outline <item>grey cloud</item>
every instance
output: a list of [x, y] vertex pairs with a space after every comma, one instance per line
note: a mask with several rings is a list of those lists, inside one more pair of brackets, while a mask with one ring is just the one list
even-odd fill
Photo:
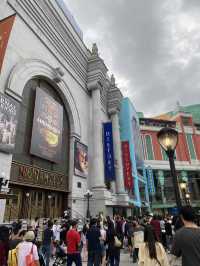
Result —
[[[181, 62], [182, 54], [187, 55], [188, 49], [187, 48], [181, 53], [177, 44], [184, 45], [185, 40], [190, 43], [191, 34], [184, 36], [184, 29], [180, 28], [178, 19], [181, 14], [187, 14], [192, 17], [193, 12], [197, 12], [195, 8], [200, 6], [200, 0], [183, 0], [179, 7], [179, 0], [168, 0], [164, 1], [156, 0], [148, 1], [150, 0], [103, 0], [99, 1], [89, 0], [66, 0], [68, 6], [73, 13], [84, 33], [86, 37], [86, 44], [91, 48], [91, 43], [96, 41], [93, 37], [97, 37], [97, 44], [102, 57], [109, 68], [116, 76], [116, 81], [121, 79], [129, 81], [126, 89], [121, 87], [122, 92], [129, 96], [138, 110], [143, 111], [148, 115], [157, 114], [174, 109], [176, 101], [180, 100], [182, 104], [189, 104], [196, 103], [199, 95], [198, 89], [200, 81], [199, 71], [200, 59], [196, 54], [199, 48], [195, 48], [194, 54], [190, 51], [190, 57], [185, 67]], [[195, 35], [191, 37], [191, 42], [197, 42], [200, 37]], [[183, 31], [179, 35], [179, 30]]]

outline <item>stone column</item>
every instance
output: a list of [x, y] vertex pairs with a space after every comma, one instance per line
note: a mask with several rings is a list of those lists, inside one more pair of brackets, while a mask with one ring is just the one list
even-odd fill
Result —
[[123, 194], [125, 193], [124, 183], [123, 172], [122, 160], [121, 145], [120, 134], [119, 121], [118, 112], [116, 111], [111, 114], [112, 125], [113, 129], [113, 139], [115, 166], [116, 182], [115, 180], [116, 188], [116, 193]]
[[93, 148], [92, 146], [93, 151], [92, 170], [92, 180], [93, 180], [92, 184], [93, 188], [98, 188], [105, 187], [104, 178], [104, 174], [103, 153], [102, 132], [101, 107], [100, 96], [100, 86], [98, 85], [95, 87], [93, 87], [92, 92], [92, 134], [93, 142], [92, 140]]

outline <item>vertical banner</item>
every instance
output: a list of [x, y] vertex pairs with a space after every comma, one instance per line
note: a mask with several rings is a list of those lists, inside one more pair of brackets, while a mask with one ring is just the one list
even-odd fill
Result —
[[3, 94], [0, 93], [0, 150], [1, 150], [7, 153], [12, 153], [14, 149], [15, 143], [16, 132], [17, 126], [19, 109], [19, 105], [17, 102]]
[[32, 133], [31, 146], [30, 153], [37, 156], [48, 160], [54, 162], [59, 163], [61, 159], [62, 149], [63, 120], [63, 107], [48, 94], [40, 88], [36, 88], [36, 96], [34, 114]]
[[150, 195], [154, 195], [155, 193], [155, 189], [154, 180], [152, 168], [149, 166], [146, 168], [147, 178], [147, 182], [149, 193]]
[[133, 181], [132, 170], [132, 166], [130, 157], [130, 153], [129, 142], [127, 141], [123, 141], [122, 144], [122, 155], [123, 161], [124, 177], [124, 184], [126, 189], [128, 190], [132, 190], [133, 188]]
[[110, 122], [106, 122], [108, 123], [103, 123], [103, 131], [104, 149], [104, 165], [105, 177], [105, 181], [108, 182], [115, 180], [115, 172], [114, 161], [113, 142], [112, 127], [112, 123]]
[[9, 38], [11, 30], [12, 30], [13, 22], [14, 24], [15, 15], [12, 15], [0, 21], [0, 73], [2, 67], [5, 54]]

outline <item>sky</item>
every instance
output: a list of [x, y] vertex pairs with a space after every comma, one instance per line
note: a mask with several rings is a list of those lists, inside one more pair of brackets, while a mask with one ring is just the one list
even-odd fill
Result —
[[176, 109], [177, 102], [184, 106], [199, 103], [200, 93], [200, 0], [88, 0], [65, 0], [67, 6], [73, 15], [83, 32], [83, 38], [87, 47], [91, 49], [93, 43], [97, 44], [100, 55], [109, 69], [109, 74], [114, 74], [118, 86], [121, 90], [124, 96], [129, 96], [137, 110], [144, 112], [145, 116], [152, 116]]

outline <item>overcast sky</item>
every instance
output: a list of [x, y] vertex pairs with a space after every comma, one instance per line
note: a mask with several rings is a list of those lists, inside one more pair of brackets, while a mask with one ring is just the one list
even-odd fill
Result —
[[68, 7], [71, 11], [83, 32], [84, 40], [89, 49], [95, 41], [99, 49], [100, 56], [103, 58], [111, 73], [115, 74], [116, 82], [125, 96], [129, 96], [138, 111], [142, 111], [148, 116], [175, 109], [177, 100], [182, 105], [188, 105], [200, 102], [200, 0], [90, 0], [65, 0]]

